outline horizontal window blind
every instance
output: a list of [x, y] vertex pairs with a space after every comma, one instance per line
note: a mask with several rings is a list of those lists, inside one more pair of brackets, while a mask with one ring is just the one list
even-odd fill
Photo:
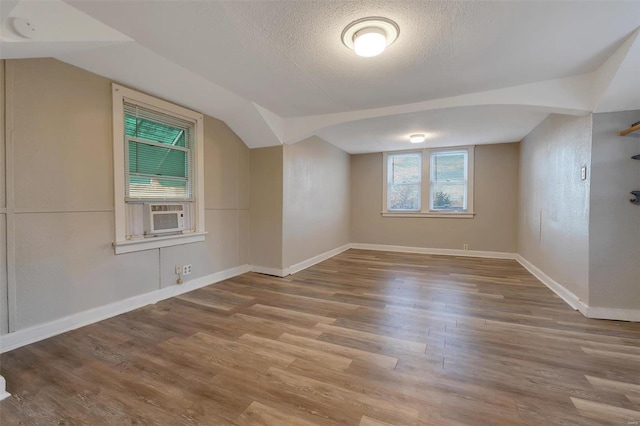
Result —
[[124, 102], [125, 152], [125, 197], [127, 201], [156, 201], [169, 200], [192, 201], [195, 190], [194, 150], [195, 134], [194, 123], [137, 105]]

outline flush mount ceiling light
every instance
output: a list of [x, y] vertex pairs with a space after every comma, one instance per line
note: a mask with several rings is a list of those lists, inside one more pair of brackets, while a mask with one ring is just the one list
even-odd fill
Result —
[[380, 17], [369, 17], [357, 20], [349, 24], [342, 32], [342, 40], [345, 45], [354, 50], [357, 55], [365, 57], [371, 57], [376, 56], [382, 53], [388, 45], [392, 44], [398, 37], [399, 33], [399, 28], [396, 23], [386, 18]]
[[424, 134], [413, 134], [409, 136], [409, 139], [411, 143], [421, 143], [425, 141], [426, 137], [426, 135]]

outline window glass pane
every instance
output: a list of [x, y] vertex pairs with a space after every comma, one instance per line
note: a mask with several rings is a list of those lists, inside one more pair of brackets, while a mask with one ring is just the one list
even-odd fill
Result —
[[462, 210], [466, 209], [465, 200], [466, 185], [463, 183], [432, 183], [432, 208], [438, 210]]
[[456, 151], [458, 152], [442, 152], [432, 154], [431, 165], [432, 182], [448, 182], [452, 181], [461, 182], [465, 181], [465, 174], [466, 152]]
[[129, 176], [129, 197], [133, 198], [176, 199], [183, 199], [187, 198], [187, 182], [185, 181], [132, 176]]
[[420, 210], [420, 185], [414, 185], [388, 185], [388, 210]]
[[466, 151], [457, 151], [435, 152], [431, 154], [431, 162], [430, 166], [431, 172], [431, 209], [436, 210], [466, 210], [467, 206], [467, 160], [468, 152]]
[[387, 210], [391, 211], [396, 210], [402, 211], [406, 210], [413, 211], [419, 211], [421, 207], [421, 180], [422, 170], [420, 153], [408, 153], [406, 154], [397, 154], [388, 156], [387, 197]]
[[140, 143], [129, 141], [129, 174], [141, 174], [163, 176], [169, 176], [187, 178], [187, 153], [183, 151]]
[[410, 154], [401, 154], [389, 156], [390, 162], [391, 183], [396, 185], [399, 184], [415, 184], [421, 182], [421, 155], [418, 153], [412, 153]]
[[160, 147], [137, 142], [129, 141], [128, 146], [128, 192], [127, 197], [131, 198], [164, 199], [183, 199], [189, 197], [188, 184], [188, 153], [177, 149]]
[[160, 143], [176, 146], [185, 147], [185, 130], [159, 123], [149, 120], [140, 118], [127, 114], [125, 117], [125, 134], [128, 136], [136, 137]]

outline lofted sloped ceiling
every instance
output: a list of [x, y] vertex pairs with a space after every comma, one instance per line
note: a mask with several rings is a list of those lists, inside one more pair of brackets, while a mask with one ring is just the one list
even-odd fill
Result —
[[[404, 135], [416, 132], [430, 133], [429, 145], [440, 145], [518, 141], [551, 112], [578, 114], [625, 109], [640, 103], [638, 88], [640, 1], [601, 1], [579, 2], [553, 1], [484, 2], [424, 1], [173, 1], [143, 0], [132, 1], [22, 0], [2, 8], [1, 57], [50, 56], [225, 120], [251, 148], [295, 142], [315, 134], [351, 153], [410, 148]], [[400, 25], [400, 37], [383, 55], [361, 59], [341, 43], [340, 34], [349, 22], [367, 16], [386, 16]], [[32, 19], [43, 28], [37, 40], [17, 40], [10, 32], [11, 19], [18, 16]], [[69, 12], [46, 15], [35, 13], [53, 5]], [[63, 26], [69, 31], [64, 37], [45, 29]], [[46, 52], [46, 43], [58, 36], [56, 49]], [[79, 50], [79, 40], [88, 42]]]

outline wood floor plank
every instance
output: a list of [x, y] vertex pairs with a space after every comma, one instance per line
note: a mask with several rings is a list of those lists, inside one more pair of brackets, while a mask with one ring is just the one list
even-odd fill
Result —
[[359, 424], [361, 426], [394, 426], [389, 423], [383, 422], [372, 418], [365, 415], [363, 415], [361, 420]]
[[332, 354], [324, 351], [317, 350], [317, 348], [301, 346], [280, 341], [268, 339], [249, 334], [246, 334], [240, 337], [239, 341], [252, 346], [258, 350], [262, 348], [266, 348], [271, 351], [277, 352], [306, 360], [323, 364], [339, 370], [345, 370], [353, 360], [344, 356]]
[[[610, 391], [640, 398], [640, 384], [636, 384], [606, 379], [598, 377], [589, 376], [585, 376], [590, 383], [594, 386], [594, 388], [607, 390]], [[636, 379], [640, 381], [640, 373]]]
[[323, 333], [324, 333], [363, 340], [374, 343], [381, 343], [389, 345], [399, 349], [403, 349], [411, 352], [422, 353], [426, 352], [426, 343], [423, 343], [400, 339], [392, 337], [346, 328], [320, 323], [313, 327]]
[[250, 404], [250, 405], [235, 421], [234, 423], [240, 426], [260, 425], [269, 426], [279, 426], [283, 425], [300, 426], [315, 426], [319, 423], [313, 423], [277, 409], [272, 408], [255, 401]]
[[609, 359], [614, 358], [624, 360], [636, 365], [640, 372], [640, 354], [635, 354], [623, 352], [618, 352], [608, 351], [593, 349], [582, 346], [581, 349], [586, 353], [590, 355]]
[[358, 412], [363, 410], [370, 413], [377, 418], [388, 419], [393, 423], [399, 425], [409, 425], [417, 423], [418, 411], [412, 408], [388, 401], [382, 398], [375, 398], [352, 391], [348, 389], [330, 384], [275, 368], [271, 368], [268, 373], [269, 375], [285, 385], [293, 388], [300, 392], [315, 398], [329, 401], [334, 405], [350, 411]]
[[317, 340], [296, 336], [285, 333], [280, 336], [279, 340], [283, 342], [290, 343], [305, 348], [310, 348], [315, 349], [321, 352], [338, 355], [354, 360], [357, 359], [373, 366], [381, 368], [394, 369], [398, 360], [397, 358], [348, 347]]
[[640, 422], [640, 411], [631, 410], [587, 400], [571, 397], [572, 401], [578, 410], [586, 416], [599, 420], [611, 422], [618, 422], [622, 424], [633, 424], [636, 422]]
[[337, 319], [332, 318], [289, 309], [284, 309], [272, 306], [257, 303], [248, 309], [252, 312], [258, 312], [275, 316], [275, 317], [294, 322], [301, 321], [309, 324], [324, 323], [329, 324], [334, 323]]
[[563, 425], [586, 426], [640, 423], [640, 323], [588, 319], [573, 310], [515, 261], [361, 250], [352, 249], [286, 278], [248, 273], [0, 355], [0, 369], [12, 396], [0, 402], [0, 425], [88, 424], [93, 425], [155, 424], [170, 425], [438, 425]]

